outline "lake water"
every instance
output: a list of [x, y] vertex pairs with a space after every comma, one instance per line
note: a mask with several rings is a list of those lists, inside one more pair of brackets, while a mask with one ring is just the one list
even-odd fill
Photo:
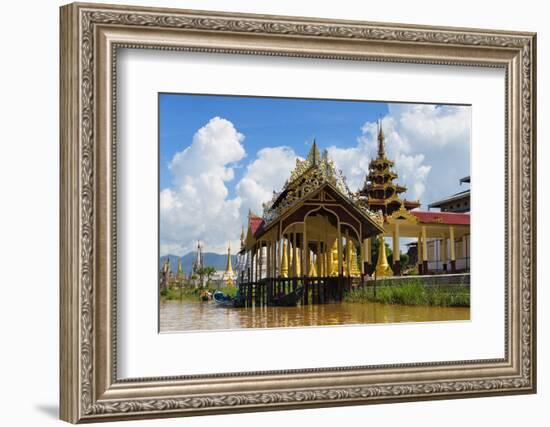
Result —
[[173, 300], [160, 302], [160, 332], [167, 332], [201, 330], [216, 330], [250, 328], [269, 328], [361, 324], [468, 320], [470, 319], [470, 308], [459, 307], [407, 306], [375, 303], [339, 303], [290, 307], [271, 307], [231, 308], [221, 307], [212, 302], [179, 301]]

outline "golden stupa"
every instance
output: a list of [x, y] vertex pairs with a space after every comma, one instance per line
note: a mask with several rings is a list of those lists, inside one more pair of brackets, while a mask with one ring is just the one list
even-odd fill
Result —
[[231, 257], [231, 247], [229, 242], [228, 247], [226, 269], [224, 273], [222, 278], [225, 283], [226, 286], [233, 286], [235, 285], [234, 278], [234, 274], [232, 266]]
[[355, 248], [350, 238], [349, 240], [348, 238], [346, 248], [346, 275], [348, 275], [348, 271], [350, 276], [354, 277], [358, 277], [362, 274], [358, 267], [357, 258], [357, 253]]
[[375, 273], [377, 277], [388, 277], [393, 276], [393, 272], [387, 260], [385, 244], [383, 235], [380, 235], [379, 242], [378, 258], [376, 266]]

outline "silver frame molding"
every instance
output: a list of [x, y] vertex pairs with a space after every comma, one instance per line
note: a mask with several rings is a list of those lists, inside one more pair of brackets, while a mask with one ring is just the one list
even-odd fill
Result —
[[[61, 153], [60, 254], [60, 417], [72, 423], [127, 419], [242, 412], [527, 393], [536, 392], [536, 150], [535, 105], [536, 35], [532, 33], [362, 22], [90, 4], [73, 4], [61, 7], [60, 120]], [[506, 71], [506, 86], [502, 92], [506, 100], [506, 159], [505, 266], [505, 338], [503, 359], [259, 372], [119, 380], [116, 375], [116, 57], [118, 48], [181, 50], [222, 53], [410, 63], [500, 67]]]

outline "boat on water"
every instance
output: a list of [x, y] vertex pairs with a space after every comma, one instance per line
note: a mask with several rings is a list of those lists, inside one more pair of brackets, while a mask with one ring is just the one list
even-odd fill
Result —
[[287, 294], [281, 294], [275, 297], [271, 300], [269, 305], [276, 306], [282, 306], [289, 307], [296, 306], [303, 296], [304, 292], [304, 287], [302, 286]]
[[200, 301], [205, 302], [212, 300], [212, 293], [206, 290], [202, 290], [199, 295], [199, 297]]
[[[282, 293], [272, 298], [268, 303], [268, 305], [273, 306], [289, 307], [296, 306], [302, 298], [304, 294], [304, 287], [302, 286], [287, 294]], [[213, 300], [217, 305], [225, 307], [243, 307], [246, 303], [237, 291], [237, 296], [233, 297], [227, 295], [220, 291], [215, 291], [213, 295]]]
[[243, 302], [238, 292], [236, 296], [234, 297], [227, 295], [220, 291], [216, 290], [213, 295], [213, 299], [216, 304], [220, 306], [227, 307], [243, 307]]

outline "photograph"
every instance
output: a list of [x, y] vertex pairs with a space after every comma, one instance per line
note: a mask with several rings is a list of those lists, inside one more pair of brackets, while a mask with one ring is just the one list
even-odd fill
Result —
[[158, 154], [159, 206], [158, 283], [159, 301], [159, 332], [170, 332], [379, 324], [384, 323], [470, 321], [470, 182], [471, 105], [328, 99], [311, 99], [208, 94], [158, 93]]

